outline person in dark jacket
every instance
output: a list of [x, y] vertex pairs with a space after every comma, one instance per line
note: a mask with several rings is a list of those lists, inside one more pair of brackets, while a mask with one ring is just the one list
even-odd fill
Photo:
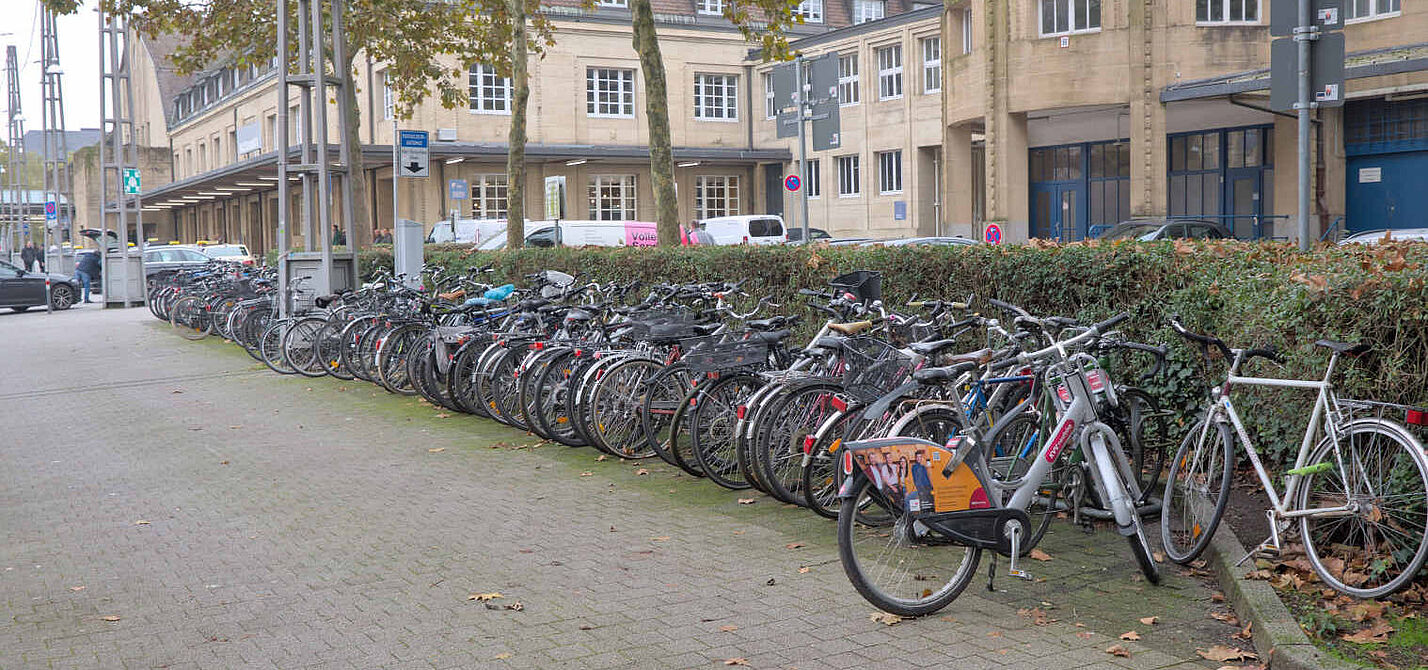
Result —
[[32, 242], [27, 242], [21, 253], [23, 269], [28, 272], [34, 272], [37, 264], [40, 272], [45, 272], [43, 252]]
[[83, 292], [83, 303], [91, 303], [90, 297], [92, 281], [100, 274], [99, 253], [83, 253], [78, 255], [75, 271], [77, 280], [81, 283]]

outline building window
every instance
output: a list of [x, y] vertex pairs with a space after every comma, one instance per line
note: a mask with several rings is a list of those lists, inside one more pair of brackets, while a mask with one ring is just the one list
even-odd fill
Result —
[[902, 168], [902, 151], [897, 149], [892, 151], [881, 152], [877, 153], [879, 172], [879, 192], [884, 195], [901, 193], [903, 189]]
[[879, 99], [884, 100], [896, 99], [902, 97], [903, 89], [902, 45], [892, 45], [876, 49], [878, 67]]
[[628, 8], [628, 0], [597, 0], [596, 4], [601, 7], [605, 7]]
[[506, 217], [508, 212], [508, 187], [507, 174], [503, 173], [473, 175], [471, 182], [471, 189], [472, 217], [478, 219], [502, 219]]
[[807, 197], [811, 199], [821, 197], [821, 176], [820, 161], [815, 159], [806, 161], [804, 180]]
[[839, 181], [838, 190], [839, 197], [858, 197], [860, 193], [860, 156], [856, 155], [837, 156], [838, 176]]
[[823, 23], [824, 20], [823, 15], [824, 11], [823, 0], [802, 0], [794, 12], [795, 16], [803, 17], [805, 23]]
[[1344, 7], [1346, 21], [1353, 21], [1370, 20], [1376, 18], [1385, 18], [1399, 15], [1401, 11], [1401, 0], [1344, 0]]
[[859, 103], [859, 92], [860, 88], [858, 58], [857, 53], [838, 57], [839, 72], [838, 97], [840, 106], [855, 105]]
[[882, 19], [885, 15], [886, 4], [884, 0], [854, 0], [854, 23], [859, 24], [870, 21]]
[[777, 106], [775, 100], [775, 91], [772, 73], [765, 73], [763, 77], [765, 104], [765, 119], [774, 119], [777, 115]]
[[1179, 134], [1168, 136], [1168, 209], [1172, 216], [1198, 217], [1222, 223], [1241, 239], [1273, 236], [1272, 223], [1264, 218], [1273, 214], [1273, 148], [1271, 126], [1261, 126]]
[[1196, 0], [1196, 19], [1198, 23], [1257, 23], [1260, 17], [1259, 6], [1259, 0]]
[[506, 114], [510, 113], [512, 86], [510, 78], [499, 76], [492, 66], [478, 64], [470, 67], [468, 80], [469, 106], [470, 111], [476, 113], [485, 113]]
[[722, 216], [736, 215], [740, 212], [739, 201], [739, 185], [737, 176], [696, 176], [695, 211], [696, 219], [704, 219]]
[[972, 53], [973, 47], [973, 14], [971, 8], [963, 9], [962, 18], [962, 54], [968, 54]]
[[939, 36], [921, 39], [923, 62], [923, 93], [929, 93], [941, 92], [942, 84], [941, 46]]
[[1127, 140], [1090, 144], [1087, 152], [1088, 160], [1087, 179], [1088, 197], [1088, 226], [1111, 226], [1130, 218], [1130, 145]]
[[589, 116], [602, 117], [634, 117], [634, 71], [630, 69], [598, 68], [587, 68], [587, 112]]
[[1101, 25], [1101, 0], [1040, 0], [1041, 36], [1051, 36], [1099, 30]]
[[379, 74], [382, 88], [383, 110], [383, 120], [390, 120], [394, 118], [396, 97], [392, 88], [389, 82], [389, 74], [385, 71]]
[[724, 7], [724, 0], [697, 0], [697, 13], [703, 15], [722, 15]]
[[590, 215], [592, 219], [604, 221], [628, 221], [636, 219], [636, 177], [632, 175], [596, 175], [589, 178], [589, 199]]
[[709, 74], [696, 74], [694, 81], [694, 118], [705, 120], [737, 121], [737, 75]]

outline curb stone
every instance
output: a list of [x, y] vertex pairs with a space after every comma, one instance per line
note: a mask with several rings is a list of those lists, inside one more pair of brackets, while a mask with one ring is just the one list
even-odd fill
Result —
[[1266, 581], [1244, 579], [1254, 564], [1235, 565], [1247, 552], [1226, 524], [1221, 523], [1209, 546], [1206, 555], [1227, 598], [1241, 619], [1252, 623], [1253, 642], [1261, 660], [1266, 661], [1270, 670], [1358, 670], [1371, 668], [1332, 656], [1313, 645], [1277, 594]]

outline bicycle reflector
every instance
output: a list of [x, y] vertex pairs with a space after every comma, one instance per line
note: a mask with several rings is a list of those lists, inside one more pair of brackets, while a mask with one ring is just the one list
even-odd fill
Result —
[[803, 443], [803, 454], [810, 454], [813, 446], [816, 441], [816, 435], [810, 434], [805, 436]]
[[1428, 426], [1428, 410], [1422, 409], [1411, 408], [1406, 411], [1405, 423], [1412, 425], [1423, 426]]
[[846, 411], [848, 407], [846, 400], [838, 396], [834, 396], [830, 399], [830, 403], [834, 409], [840, 412]]
[[741, 420], [745, 418], [746, 414], [747, 406], [745, 405], [739, 405], [736, 410], [736, 417]]
[[853, 455], [851, 450], [845, 450], [842, 459], [843, 474], [851, 476], [853, 472]]

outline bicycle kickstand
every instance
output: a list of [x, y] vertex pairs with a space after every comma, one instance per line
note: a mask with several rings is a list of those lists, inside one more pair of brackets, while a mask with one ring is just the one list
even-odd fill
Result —
[[1273, 509], [1265, 511], [1271, 535], [1263, 541], [1238, 561], [1235, 566], [1241, 565], [1246, 561], [1256, 556], [1270, 558], [1276, 558], [1280, 556], [1282, 545], [1280, 538], [1280, 521], [1276, 518]]

